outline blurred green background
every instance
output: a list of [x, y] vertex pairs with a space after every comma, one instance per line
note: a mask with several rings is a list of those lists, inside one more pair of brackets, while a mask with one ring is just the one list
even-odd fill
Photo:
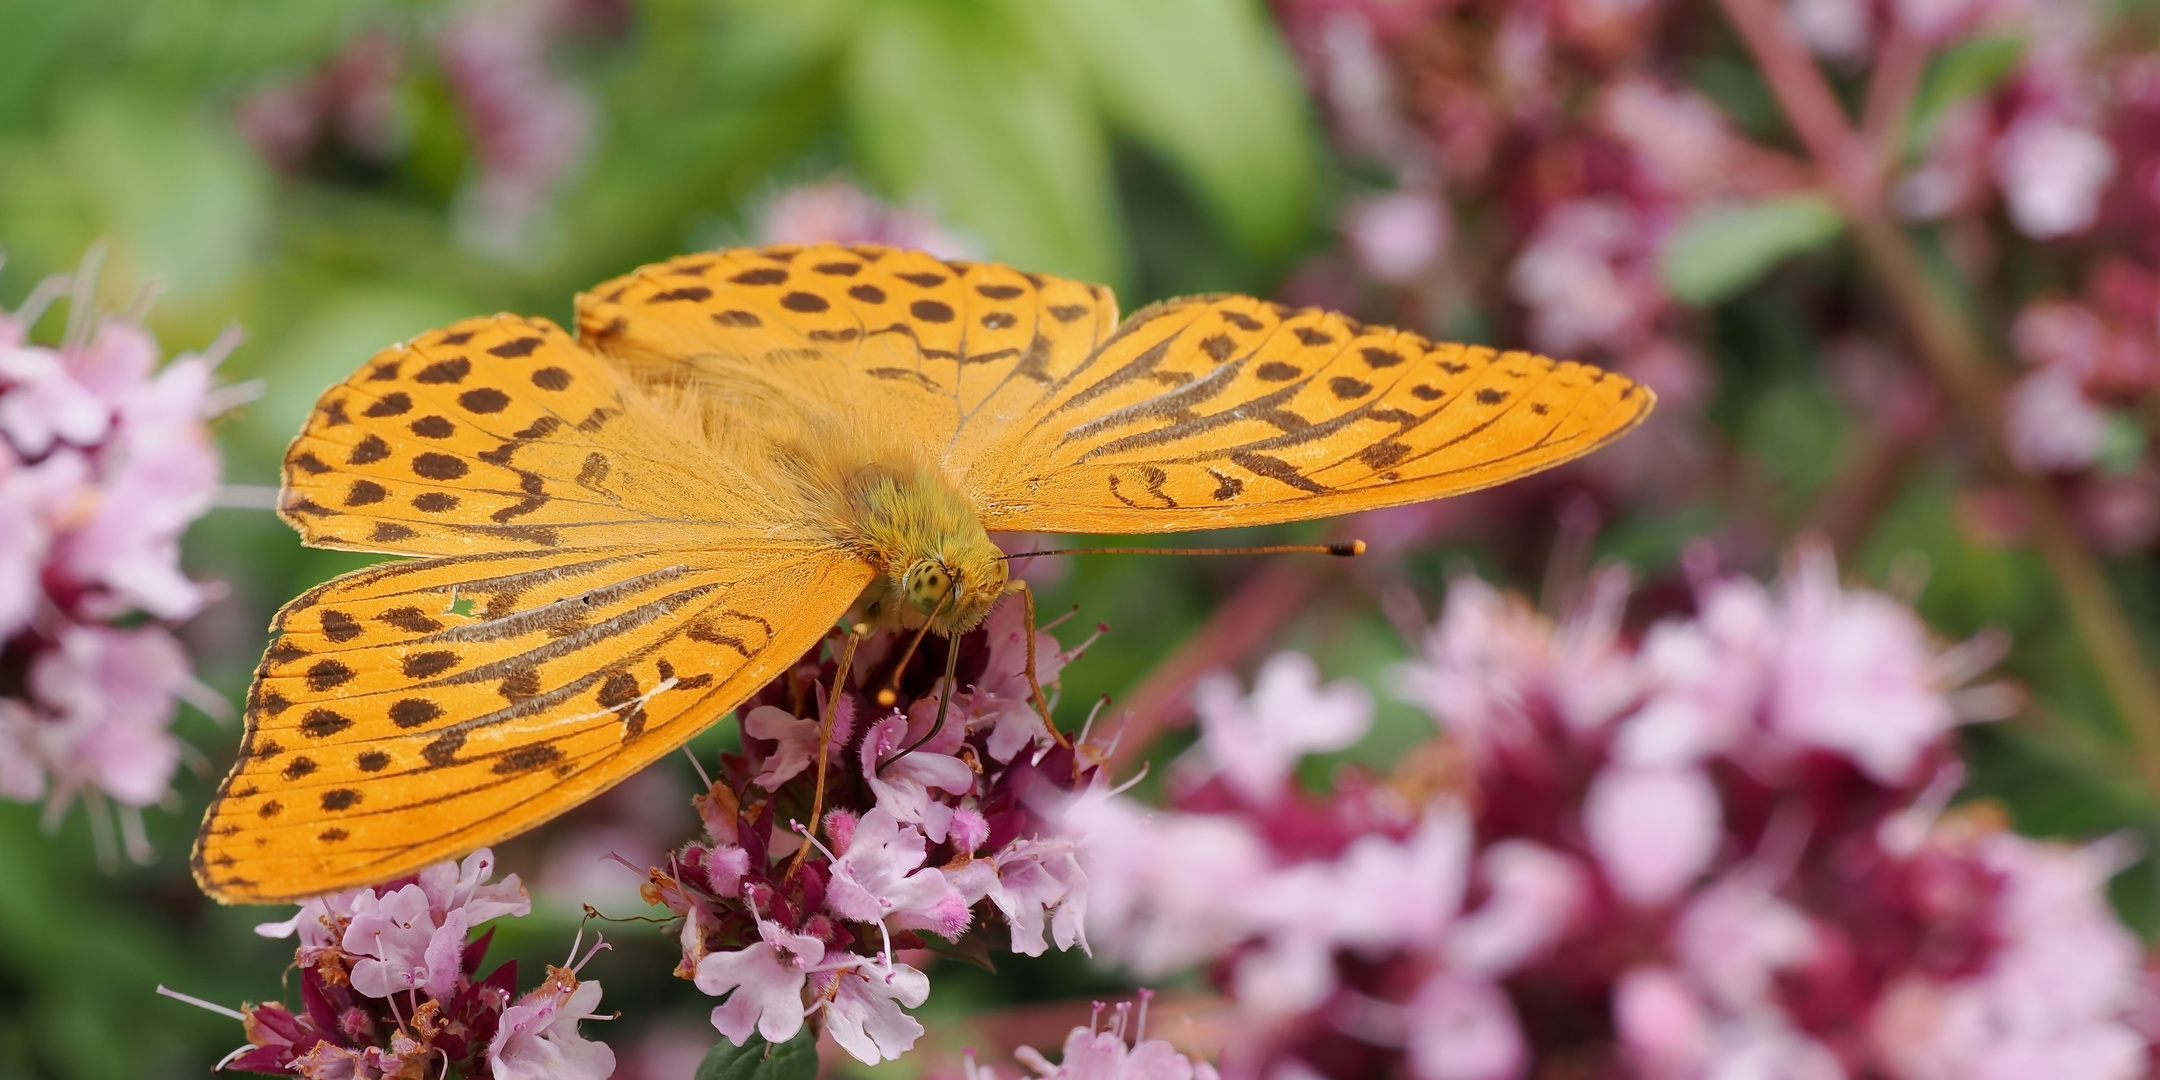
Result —
[[[543, 20], [507, 6], [269, 0], [0, 0], [0, 300], [10, 304], [103, 238], [112, 244], [104, 292], [117, 308], [154, 280], [163, 291], [148, 320], [170, 351], [199, 348], [234, 323], [248, 332], [225, 377], [265, 380], [265, 396], [220, 423], [230, 484], [275, 485], [280, 453], [316, 395], [379, 348], [462, 316], [505, 309], [567, 321], [576, 290], [677, 252], [759, 240], [774, 202], [801, 185], [842, 178], [927, 217], [983, 256], [1114, 285], [1126, 311], [1167, 296], [1224, 289], [1274, 294], [1305, 260], [1338, 248], [1337, 213], [1374, 179], [1332, 157], [1298, 71], [1264, 7], [1238, 0], [662, 0], [555, 4]], [[153, 866], [100, 869], [81, 810], [48, 833], [35, 807], [0, 804], [0, 1078], [196, 1077], [241, 1040], [237, 1023], [153, 995], [158, 982], [225, 1004], [278, 997], [291, 946], [249, 931], [285, 911], [220, 909], [196, 893], [184, 857], [207, 793], [228, 764], [238, 727], [189, 711], [179, 730], [202, 753], [167, 812], [152, 812]], [[2008, 669], [2034, 687], [2038, 718], [1976, 735], [1977, 791], [2010, 797], [2023, 827], [2078, 834], [2143, 823], [2146, 801], [2109, 766], [2113, 718], [2039, 568], [2025, 554], [1976, 544], [1956, 527], [1952, 471], [1919, 467], [1858, 549], [1858, 573], [1880, 580], [1902, 561], [1930, 568], [1921, 609], [1947, 637], [2001, 625], [2019, 642]], [[1686, 540], [1725, 527], [1741, 506], [1791, 526], [1851, 450], [1852, 415], [1826, 383], [1811, 298], [1852, 269], [1837, 249], [1722, 299], [1699, 317], [1718, 383], [1702, 415], [1741, 476], [1679, 503], [1609, 509], [1594, 546], [1669, 584]], [[1529, 523], [1498, 535], [1465, 527], [1352, 575], [1317, 577], [1278, 642], [1315, 651], [1331, 674], [1379, 680], [1406, 648], [1380, 612], [1385, 589], [1406, 582], [1431, 606], [1447, 574], [1469, 566], [1534, 591], [1545, 578], [1565, 486], [1477, 507]], [[1100, 694], [1125, 695], [1248, 581], [1255, 562], [1080, 559], [1047, 587], [1049, 606], [1112, 629], [1066, 677], [1061, 712], [1074, 724]], [[231, 591], [184, 631], [206, 681], [237, 702], [279, 602], [365, 558], [308, 551], [266, 510], [216, 509], [188, 537], [190, 571]], [[624, 1019], [595, 1027], [625, 1058], [624, 1076], [659, 1075], [670, 1045], [702, 1051], [710, 1001], [669, 975], [676, 949], [662, 928], [632, 921], [607, 928], [617, 948], [589, 968]], [[596, 865], [605, 837], [688, 837], [688, 766], [675, 759], [666, 772], [505, 851], [509, 868], [545, 877], [573, 857]], [[925, 1025], [989, 1006], [1070, 998], [1116, 984], [1074, 956], [1007, 963], [1001, 980], [940, 968]], [[543, 888], [539, 914], [499, 925], [499, 952], [535, 965], [567, 951], [583, 898], [612, 915], [639, 915], [634, 877], [620, 870], [600, 895]], [[1742, 117], [1762, 114], [1754, 75], [1705, 65], [1696, 84]], [[1380, 732], [1349, 757], [1382, 765], [1429, 728], [1385, 705]], [[2140, 563], [2114, 566], [2125, 601], [2147, 626], [2160, 605], [2160, 577]], [[2138, 870], [2120, 896], [2147, 925], [2150, 870]], [[473, 100], [530, 105], [538, 117], [486, 116]], [[1774, 570], [1781, 537], [1770, 537], [1748, 571]]]

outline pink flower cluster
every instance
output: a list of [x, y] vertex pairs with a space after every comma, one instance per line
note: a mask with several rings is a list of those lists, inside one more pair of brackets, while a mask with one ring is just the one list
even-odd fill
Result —
[[2160, 386], [2160, 275], [2127, 257], [2101, 260], [2089, 273], [2083, 297], [2042, 299], [2024, 307], [2011, 327], [2013, 343], [2030, 368], [2011, 389], [2004, 406], [2006, 445], [2012, 457], [2027, 471], [2048, 477], [2064, 491], [2086, 534], [2102, 549], [2120, 555], [2148, 549], [2160, 538], [2160, 470], [2151, 459], [2149, 434], [2138, 418], [2140, 405]]
[[[94, 311], [95, 257], [74, 278], [67, 330], [57, 346], [34, 344], [29, 337], [48, 303], [71, 288], [67, 279], [48, 280], [15, 313], [0, 312], [0, 669], [28, 672], [17, 696], [0, 697], [0, 798], [45, 802], [53, 820], [79, 795], [101, 816], [106, 798], [119, 805], [121, 828], [133, 855], [148, 857], [138, 811], [164, 799], [183, 750], [169, 729], [181, 697], [213, 710], [223, 703], [194, 680], [187, 657], [165, 626], [193, 615], [214, 595], [212, 587], [192, 581], [180, 570], [178, 540], [190, 522], [211, 507], [221, 464], [204, 422], [253, 389], [214, 387], [214, 368], [237, 338], [223, 337], [204, 355], [184, 355], [162, 365], [155, 339], [134, 318], [98, 317]], [[152, 620], [126, 629], [112, 623], [138, 612]]]
[[311, 72], [267, 83], [246, 97], [236, 113], [238, 128], [267, 162], [287, 176], [307, 172], [346, 183], [377, 181], [411, 152], [413, 119], [401, 103], [402, 85], [414, 71], [408, 53], [433, 58], [465, 130], [473, 161], [455, 207], [458, 236], [467, 247], [485, 254], [508, 257], [529, 251], [543, 235], [556, 195], [590, 155], [599, 112], [589, 90], [562, 72], [558, 54], [579, 43], [626, 35], [632, 11], [619, 0], [475, 0], [455, 6], [447, 18], [419, 33], [374, 29], [360, 34]]
[[510, 960], [483, 978], [478, 973], [493, 931], [473, 941], [471, 931], [492, 918], [528, 915], [532, 906], [516, 875], [490, 883], [495, 862], [486, 848], [459, 862], [438, 863], [412, 878], [304, 902], [292, 918], [256, 928], [264, 937], [297, 937], [302, 1005], [298, 1013], [280, 1003], [242, 1006], [247, 1042], [218, 1067], [299, 1076], [314, 1080], [385, 1080], [446, 1074], [454, 1065], [461, 1075], [508, 1080], [605, 1080], [616, 1068], [612, 1050], [579, 1034], [578, 1021], [596, 1018], [602, 985], [576, 976], [600, 945], [581, 960], [575, 954], [535, 989], [516, 999], [517, 963]]
[[[1146, 1038], [1146, 1011], [1150, 992], [1142, 990], [1137, 1015], [1129, 1003], [1118, 1003], [1106, 1025], [1103, 1020], [1104, 1003], [1096, 1001], [1089, 1025], [1072, 1028], [1062, 1049], [1061, 1061], [1054, 1064], [1033, 1047], [1021, 1046], [1013, 1056], [1036, 1075], [1022, 1080], [1220, 1080], [1216, 1069], [1204, 1061], [1194, 1062], [1165, 1041]], [[999, 1080], [994, 1068], [977, 1065], [970, 1050], [966, 1059], [966, 1080]]]
[[1805, 548], [1777, 587], [1703, 574], [1693, 617], [1660, 621], [1634, 639], [1623, 632], [1624, 582], [1610, 575], [1560, 624], [1475, 580], [1462, 580], [1395, 687], [1443, 730], [1388, 778], [1344, 768], [1325, 797], [1292, 781], [1300, 756], [1353, 744], [1372, 716], [1363, 689], [1321, 682], [1311, 662], [1291, 654], [1268, 662], [1249, 697], [1225, 681], [1197, 693], [1202, 740], [1170, 780], [1166, 811], [1099, 796], [1078, 808], [1095, 946], [1147, 977], [1202, 964], [1237, 1006], [1225, 1076], [1351, 1076], [1401, 1070], [1421, 1080], [1505, 1080], [1551, 1069], [1675, 1080], [1709, 1077], [2144, 1077], [2150, 1065], [2141, 948], [2110, 911], [2102, 887], [2121, 860], [2113, 844], [2073, 847], [2014, 836], [1983, 806], [1948, 809], [1960, 776], [1948, 737], [1960, 722], [2001, 714], [2005, 691], [1961, 685], [1988, 659], [1985, 643], [1938, 647], [1908, 607], [1880, 593], [1842, 588], [1827, 554]]
[[[1088, 787], [1099, 773], [1097, 748], [1054, 737], [1029, 702], [1020, 605], [1009, 601], [995, 609], [983, 627], [957, 639], [957, 681], [942, 728], [936, 725], [944, 681], [926, 654], [897, 674], [912, 633], [879, 633], [864, 639], [832, 711], [821, 840], [805, 834], [816, 798], [820, 716], [837, 664], [813, 653], [742, 708], [743, 753], [722, 755], [720, 778], [696, 802], [707, 833], [650, 871], [645, 897], [682, 918], [680, 975], [723, 1001], [712, 1012], [713, 1025], [739, 1047], [755, 1032], [773, 1044], [789, 1041], [814, 1020], [848, 1053], [868, 1064], [899, 1057], [923, 1033], [905, 1010], [924, 1003], [928, 977], [896, 955], [897, 950], [988, 948], [994, 921], [998, 944], [1027, 955], [1087, 945], [1082, 926], [1090, 889], [1059, 818], [1073, 791]], [[1079, 649], [1063, 650], [1046, 631], [1035, 642], [1040, 677], [1051, 681]], [[877, 706], [880, 691], [898, 687], [892, 705]]]

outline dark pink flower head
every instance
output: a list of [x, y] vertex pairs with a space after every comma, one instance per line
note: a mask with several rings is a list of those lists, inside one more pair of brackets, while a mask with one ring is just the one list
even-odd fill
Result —
[[[644, 895], [682, 918], [680, 974], [723, 1001], [712, 1012], [713, 1026], [739, 1046], [755, 1031], [778, 1043], [813, 1025], [866, 1065], [896, 1058], [921, 1036], [922, 1026], [905, 1012], [926, 1000], [928, 978], [895, 957], [900, 951], [983, 934], [1024, 954], [1087, 945], [1083, 927], [1091, 884], [1075, 857], [1073, 806], [1099, 797], [1102, 747], [1053, 734], [1032, 711], [1018, 602], [1006, 602], [975, 632], [923, 647], [909, 670], [894, 671], [908, 647], [904, 631], [874, 633], [854, 650], [850, 677], [833, 692], [843, 640], [820, 645], [744, 708], [745, 752], [721, 755], [719, 777], [697, 801], [707, 838], [686, 845], [649, 873]], [[1038, 675], [1051, 681], [1078, 652], [1039, 632], [1035, 643]], [[834, 716], [821, 784], [817, 748], [825, 709]], [[956, 678], [949, 687], [932, 658], [952, 647]], [[818, 830], [795, 818], [815, 804]]]
[[494, 855], [484, 848], [461, 861], [436, 863], [413, 877], [303, 902], [291, 920], [257, 927], [264, 937], [299, 937], [295, 956], [301, 1003], [297, 1011], [282, 1005], [248, 1006], [242, 1014], [249, 1042], [223, 1064], [257, 1071], [288, 1072], [311, 1078], [403, 1078], [438, 1075], [491, 1076], [507, 1080], [601, 1080], [612, 1073], [615, 1061], [608, 1047], [581, 1037], [577, 1022], [595, 1017], [601, 986], [576, 975], [607, 944], [600, 941], [580, 959], [574, 944], [568, 968], [548, 967], [549, 979], [521, 998], [516, 998], [517, 964], [511, 960], [483, 977], [480, 970], [493, 930], [471, 939], [478, 924], [506, 915], [523, 916], [532, 907], [515, 875], [493, 883]]

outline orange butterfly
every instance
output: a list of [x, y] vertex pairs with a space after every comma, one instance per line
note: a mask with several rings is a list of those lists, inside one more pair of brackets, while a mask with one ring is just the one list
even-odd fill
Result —
[[955, 634], [976, 625], [1001, 595], [1016, 588], [988, 531], [1148, 533], [1305, 520], [1480, 489], [1580, 456], [1634, 427], [1654, 404], [1646, 387], [1587, 365], [1451, 343], [1241, 296], [1195, 297], [1153, 305], [1120, 322], [1108, 288], [909, 251], [819, 245], [720, 251], [649, 266], [579, 297], [576, 339], [547, 321], [507, 315], [465, 321], [382, 352], [322, 398], [286, 456], [280, 511], [310, 545], [418, 556], [346, 574], [286, 604], [251, 690], [240, 756], [207, 813], [193, 859], [199, 885], [222, 902], [275, 902], [381, 881], [527, 830], [619, 782], [712, 723], [808, 651], [848, 612]]

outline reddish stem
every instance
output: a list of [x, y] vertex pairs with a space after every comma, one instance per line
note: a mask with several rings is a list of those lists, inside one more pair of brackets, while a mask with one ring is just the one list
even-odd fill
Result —
[[1902, 228], [1892, 219], [1881, 198], [1882, 158], [1854, 132], [1821, 70], [1769, 0], [1719, 0], [1763, 73], [1792, 127], [1814, 158], [1866, 257], [1886, 286], [1938, 381], [1950, 394], [1990, 469], [2019, 493], [2031, 517], [2035, 543], [2057, 580], [2075, 625], [2132, 739], [2146, 785], [2160, 792], [2160, 685], [2099, 566], [2076, 533], [2056, 493], [2012, 464], [2002, 444], [2000, 369], [1956, 305], [1931, 274]]

